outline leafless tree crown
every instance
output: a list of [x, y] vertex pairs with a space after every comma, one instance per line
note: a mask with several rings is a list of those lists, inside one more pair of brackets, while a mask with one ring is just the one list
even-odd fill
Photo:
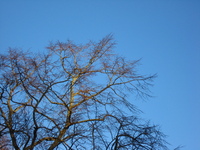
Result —
[[[147, 122], [143, 123], [139, 120], [136, 114], [138, 111], [133, 104], [133, 100], [128, 100], [127, 93], [143, 96], [148, 96], [148, 87], [151, 81], [154, 76], [146, 76], [140, 75], [136, 72], [136, 68], [138, 61], [128, 61], [124, 58], [113, 53], [112, 50], [115, 45], [110, 35], [97, 42], [90, 42], [84, 45], [74, 44], [72, 41], [52, 43], [47, 47], [48, 53], [38, 55], [13, 49], [9, 49], [8, 53], [0, 56], [0, 133], [1, 139], [5, 145], [0, 144], [0, 147], [8, 148], [18, 150], [43, 150], [63, 149], [74, 150], [85, 150], [89, 149], [96, 150], [154, 150], [165, 149], [165, 143], [163, 139], [164, 136], [157, 127]], [[4, 139], [10, 139], [8, 142]]]

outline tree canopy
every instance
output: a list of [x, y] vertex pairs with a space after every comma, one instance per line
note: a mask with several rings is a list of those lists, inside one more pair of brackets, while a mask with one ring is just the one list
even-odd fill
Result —
[[5, 141], [3, 147], [17, 150], [21, 149], [26, 150], [37, 150], [46, 149], [51, 150], [55, 149], [82, 150], [86, 149], [99, 150], [131, 150], [156, 150], [167, 149], [164, 134], [160, 132], [159, 127], [141, 119], [139, 116], [139, 111], [134, 104], [134, 101], [127, 96], [129, 94], [149, 97], [149, 87], [155, 75], [140, 75], [137, 71], [138, 60], [129, 61], [113, 52], [115, 44], [110, 34], [98, 42], [91, 41], [85, 44], [76, 44], [71, 41], [50, 43], [46, 53], [37, 54], [10, 48], [7, 54], [0, 54], [0, 139], [10, 139], [10, 142]]

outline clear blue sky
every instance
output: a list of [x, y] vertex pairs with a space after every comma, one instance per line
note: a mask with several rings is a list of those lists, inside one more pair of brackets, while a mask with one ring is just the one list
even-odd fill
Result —
[[0, 0], [0, 53], [5, 52], [8, 47], [19, 47], [25, 50], [29, 49], [32, 51], [43, 51], [49, 41], [64, 40], [70, 39], [78, 43], [83, 43], [89, 40], [98, 40], [112, 32], [118, 44], [116, 48], [116, 52], [130, 59], [136, 59], [143, 58], [139, 67], [141, 73], [149, 74], [158, 73], [158, 77], [155, 81], [155, 86], [151, 89], [155, 97], [145, 102], [136, 101], [137, 105], [144, 112], [142, 116], [147, 119], [149, 119], [154, 123], [160, 125], [163, 132], [168, 135], [167, 141], [172, 144], [169, 148], [173, 148], [179, 145], [185, 146], [183, 150], [200, 150], [200, 0], [39, 0]]

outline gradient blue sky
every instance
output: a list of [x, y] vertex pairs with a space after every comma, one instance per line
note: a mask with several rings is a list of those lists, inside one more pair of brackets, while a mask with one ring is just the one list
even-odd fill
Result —
[[25, 50], [29, 49], [32, 51], [43, 51], [49, 41], [65, 40], [70, 39], [78, 43], [83, 43], [89, 40], [99, 40], [109, 33], [113, 33], [117, 44], [115, 51], [119, 54], [131, 59], [137, 59], [142, 58], [141, 64], [138, 69], [145, 74], [152, 74], [157, 73], [158, 77], [155, 81], [155, 86], [151, 89], [155, 97], [144, 102], [134, 101], [143, 112], [142, 117], [149, 119], [154, 123], [160, 125], [163, 132], [168, 135], [167, 141], [171, 144], [170, 148], [174, 148], [179, 145], [184, 145], [183, 150], [200, 150], [200, 0], [39, 0], [0, 0], [0, 53], [4, 53], [8, 47], [19, 47]]

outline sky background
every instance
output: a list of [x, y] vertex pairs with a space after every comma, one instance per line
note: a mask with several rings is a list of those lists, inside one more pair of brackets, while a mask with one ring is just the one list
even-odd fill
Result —
[[0, 53], [5, 53], [9, 47], [15, 48], [15, 47], [33, 51], [44, 51], [49, 42], [58, 40], [63, 41], [70, 39], [77, 43], [84, 43], [90, 40], [97, 41], [112, 32], [117, 43], [115, 50], [119, 55], [124, 56], [131, 60], [142, 58], [141, 64], [138, 68], [139, 72], [143, 74], [153, 74], [157, 72], [158, 76], [155, 80], [154, 85], [151, 89], [152, 93], [155, 97], [145, 101], [133, 101], [143, 112], [142, 117], [146, 119], [150, 119], [152, 123], [159, 124], [163, 132], [168, 135], [167, 140], [171, 144], [170, 148], [172, 149], [179, 145], [183, 145], [182, 150], [200, 150], [200, 0], [39, 0], [0, 0]]

